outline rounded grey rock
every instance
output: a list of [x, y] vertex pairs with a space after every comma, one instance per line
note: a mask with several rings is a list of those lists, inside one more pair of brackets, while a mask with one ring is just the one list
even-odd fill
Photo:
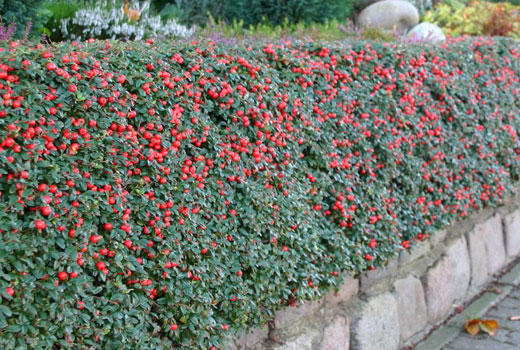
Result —
[[415, 42], [426, 42], [437, 43], [442, 42], [446, 40], [446, 38], [441, 28], [435, 24], [427, 22], [423, 22], [418, 24], [411, 29], [407, 34], [407, 40]]
[[392, 30], [407, 31], [414, 27], [419, 21], [419, 13], [416, 7], [408, 1], [400, 0], [384, 0], [375, 3], [365, 8], [360, 14], [358, 18], [359, 25], [365, 27], [373, 27], [386, 30]]

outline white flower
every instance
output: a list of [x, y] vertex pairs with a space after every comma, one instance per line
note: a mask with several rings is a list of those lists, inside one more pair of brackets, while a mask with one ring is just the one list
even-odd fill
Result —
[[[131, 8], [127, 8], [127, 13], [123, 7], [118, 6], [114, 0], [110, 1], [104, 0], [97, 3], [96, 7], [78, 10], [72, 19], [68, 18], [61, 21], [61, 30], [63, 35], [67, 36], [70, 30], [72, 35], [76, 32], [81, 31], [83, 39], [102, 36], [109, 37], [113, 39], [132, 39], [139, 40], [146, 37], [185, 37], [193, 34], [195, 28], [189, 28], [179, 24], [173, 19], [163, 22], [159, 16], [151, 17], [148, 13], [150, 2], [146, 1], [142, 3], [133, 3]], [[135, 11], [139, 14], [138, 18], [131, 21], [128, 12]]]

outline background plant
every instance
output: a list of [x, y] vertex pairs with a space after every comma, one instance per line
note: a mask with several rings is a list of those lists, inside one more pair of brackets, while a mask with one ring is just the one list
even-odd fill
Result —
[[139, 40], [145, 38], [164, 38], [183, 37], [190, 36], [193, 32], [193, 30], [177, 23], [175, 19], [168, 19], [164, 22], [160, 16], [152, 16], [150, 13], [150, 1], [137, 2], [110, 0], [105, 0], [94, 3], [89, 3], [86, 7], [75, 12], [73, 18], [61, 19], [61, 30], [63, 35], [73, 39], [106, 38], [116, 39]]
[[38, 28], [39, 32], [47, 36], [51, 41], [56, 42], [63, 41], [69, 39], [69, 35], [65, 35], [62, 31], [62, 21], [69, 20], [75, 16], [75, 14], [78, 10], [83, 9], [87, 6], [87, 2], [74, 0], [47, 0], [42, 3], [38, 12], [38, 16], [42, 25]]
[[487, 1], [497, 3], [509, 3], [518, 6], [520, 6], [520, 0], [485, 0]]
[[16, 24], [13, 22], [9, 23], [11, 24], [5, 25], [0, 25], [0, 40], [3, 41], [10, 41], [13, 37], [15, 33], [16, 29]]
[[292, 24], [302, 22], [309, 24], [314, 22], [321, 23], [329, 20], [338, 19], [342, 20], [352, 15], [354, 3], [353, 1], [332, 0], [328, 1], [310, 0], [289, 0], [285, 1], [271, 0], [228, 0], [220, 1], [198, 0], [178, 0], [174, 1], [154, 1], [156, 8], [166, 16], [170, 14], [180, 19], [181, 23], [194, 24], [205, 26], [211, 17], [219, 21], [223, 21], [229, 24], [234, 22], [241, 23], [246, 27], [267, 23], [275, 25], [281, 25], [286, 21]]
[[443, 28], [447, 34], [452, 36], [467, 35], [486, 35], [490, 36], [497, 35], [501, 36], [520, 37], [520, 7], [507, 3], [495, 3], [480, 1], [474, 1], [467, 4], [454, 0], [439, 3], [433, 10], [426, 13], [424, 20], [430, 22], [437, 24]]
[[37, 12], [38, 7], [42, 1], [40, 0], [0, 0], [0, 15], [3, 24], [7, 25], [10, 23], [15, 23], [16, 27], [14, 37], [19, 39], [23, 37], [29, 21], [33, 25], [38, 25]]

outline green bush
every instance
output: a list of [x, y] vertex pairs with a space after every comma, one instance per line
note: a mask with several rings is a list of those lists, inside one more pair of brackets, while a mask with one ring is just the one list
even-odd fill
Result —
[[261, 23], [265, 20], [276, 25], [282, 23], [286, 19], [291, 23], [305, 22], [306, 23], [316, 22], [320, 23], [326, 20], [335, 19], [344, 19], [351, 14], [352, 10], [353, 2], [341, 0], [331, 0], [327, 1], [315, 0], [288, 0], [283, 2], [276, 0], [239, 0], [237, 1], [228, 1], [223, 17], [228, 20], [236, 20], [243, 21], [245, 25], [252, 25]]
[[353, 14], [354, 1], [336, 0], [323, 1], [319, 0], [289, 0], [285, 1], [273, 0], [227, 0], [221, 1], [199, 0], [178, 0], [173, 2], [161, 1], [156, 3], [157, 8], [166, 16], [171, 15], [181, 19], [181, 23], [194, 24], [205, 26], [208, 22], [210, 16], [218, 20], [222, 20], [228, 23], [239, 22], [246, 26], [262, 24], [267, 22], [276, 25], [280, 25], [286, 20], [292, 24], [303, 22], [309, 24], [313, 22], [322, 23], [328, 20], [337, 19], [343, 20]]
[[317, 298], [341, 283], [344, 273], [357, 273], [383, 265], [391, 257], [452, 222], [482, 208], [501, 204], [518, 181], [520, 158], [520, 118], [520, 47], [517, 41], [477, 38], [434, 46], [401, 46], [364, 42], [323, 45], [311, 42], [238, 48], [190, 43], [95, 42], [31, 47], [11, 45], [0, 52], [0, 86], [3, 103], [0, 114], [0, 348], [5, 349], [228, 349], [225, 340], [243, 329], [270, 320], [274, 311], [302, 299]]
[[513, 5], [520, 6], [520, 0], [485, 0], [487, 1], [495, 3], [509, 3]]
[[42, 1], [40, 0], [0, 0], [0, 15], [1, 19], [4, 24], [15, 23], [17, 26], [15, 37], [19, 38], [23, 37], [27, 24], [31, 21], [33, 26], [37, 24], [37, 8]]
[[77, 11], [86, 7], [87, 3], [83, 1], [73, 0], [45, 0], [42, 4], [38, 12], [38, 16], [41, 20], [42, 24], [40, 28], [38, 28], [41, 33], [46, 35], [52, 42], [57, 42], [66, 40], [70, 38], [62, 33], [62, 20], [73, 18], [76, 12]]
[[226, 24], [222, 21], [216, 22], [211, 18], [208, 25], [199, 29], [193, 37], [204, 42], [211, 41], [218, 43], [222, 42], [227, 43], [233, 42], [242, 45], [252, 42], [265, 42], [293, 40], [296, 38], [300, 40], [322, 40], [329, 41], [351, 39], [385, 39], [396, 40], [393, 36], [371, 28], [366, 30], [356, 26], [350, 21], [341, 22], [336, 20], [328, 21], [321, 23], [314, 23], [308, 24], [301, 22], [295, 24], [286, 21], [279, 25], [275, 25], [265, 22], [257, 25], [246, 27], [241, 23]]

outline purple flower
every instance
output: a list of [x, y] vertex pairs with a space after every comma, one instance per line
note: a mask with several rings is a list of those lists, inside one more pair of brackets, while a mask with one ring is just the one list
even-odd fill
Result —
[[6, 26], [0, 25], [0, 40], [5, 41], [10, 41], [16, 29], [16, 24], [13, 22]]

